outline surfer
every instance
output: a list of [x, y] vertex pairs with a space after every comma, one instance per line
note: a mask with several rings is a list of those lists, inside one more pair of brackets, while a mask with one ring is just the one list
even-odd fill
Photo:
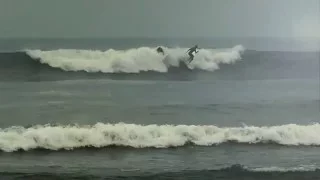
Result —
[[162, 53], [164, 56], [164, 52], [163, 48], [159, 47], [156, 49], [158, 53]]
[[198, 47], [198, 45], [195, 45], [195, 46], [191, 48], [187, 51], [190, 58], [190, 62], [193, 60], [194, 56], [192, 53], [194, 52], [197, 53], [200, 51], [197, 51]]

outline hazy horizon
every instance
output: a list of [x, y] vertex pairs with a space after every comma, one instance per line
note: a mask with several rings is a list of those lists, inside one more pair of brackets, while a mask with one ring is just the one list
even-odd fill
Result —
[[161, 38], [172, 37], [180, 38], [187, 37], [270, 37], [278, 38], [283, 37], [293, 38], [306, 37], [320, 38], [320, 0], [309, 0], [305, 1], [297, 0], [267, 0], [263, 1], [249, 0], [243, 0], [239, 1], [231, 0], [217, 1], [209, 0], [203, 0], [200, 2], [192, 0], [163, 0], [159, 1], [155, 0], [137, 0], [133, 1], [117, 0], [96, 0], [92, 1], [80, 0], [73, 0], [65, 1], [59, 0], [53, 1], [31, 0], [26, 1], [14, 0], [5, 0], [0, 2], [0, 37], [55, 38], [98, 38], [121, 37], [157, 37]]
[[[320, 0], [266, 0], [262, 1], [250, 0], [237, 1], [233, 0], [204, 0], [200, 2], [192, 0], [137, 0], [133, 1], [117, 0], [100, 0], [88, 1], [84, 0], [54, 1], [30, 0], [26, 1], [12, 0], [5, 0], [0, 2], [0, 41], [0, 48], [21, 43], [22, 48], [36, 47], [41, 48], [42, 43], [33, 43], [39, 40], [63, 40], [52, 44], [76, 40], [96, 40], [101, 42], [105, 40], [117, 40], [132, 39], [136, 43], [124, 42], [134, 47], [147, 44], [185, 46], [190, 46], [197, 42], [201, 45], [223, 47], [241, 44], [247, 48], [264, 49], [262, 50], [277, 49], [320, 50]], [[6, 40], [23, 40], [19, 42], [7, 43]], [[69, 46], [62, 43], [61, 48]], [[148, 43], [144, 43], [140, 40], [148, 40]], [[99, 44], [98, 41], [90, 44]], [[28, 41], [32, 43], [27, 43], [22, 41]]]

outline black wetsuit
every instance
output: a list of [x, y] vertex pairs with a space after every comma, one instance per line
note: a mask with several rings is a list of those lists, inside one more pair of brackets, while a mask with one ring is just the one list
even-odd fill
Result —
[[190, 62], [193, 60], [194, 56], [192, 53], [195, 52], [197, 53], [196, 49], [197, 51], [197, 46], [191, 48], [187, 51], [189, 51], [188, 54], [190, 57]]
[[158, 53], [162, 53], [164, 56], [164, 50], [160, 47], [158, 47], [157, 50]]

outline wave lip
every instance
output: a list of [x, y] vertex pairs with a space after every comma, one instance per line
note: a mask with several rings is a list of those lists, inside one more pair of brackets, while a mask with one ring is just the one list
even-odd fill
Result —
[[[38, 60], [42, 63], [55, 68], [59, 68], [65, 71], [82, 71], [91, 72], [114, 73], [122, 72], [123, 73], [138, 73], [144, 71], [154, 71], [163, 73], [167, 72], [169, 67], [179, 67], [181, 61], [185, 61], [189, 56], [186, 54], [187, 48], [168, 48], [164, 47], [165, 56], [156, 52], [155, 48], [147, 47], [141, 47], [136, 49], [119, 50], [110, 49], [105, 51], [91, 50], [62, 49], [49, 51], [33, 50], [25, 50], [26, 54], [32, 58]], [[190, 69], [199, 69], [209, 71], [213, 71], [219, 69], [219, 64], [223, 63], [226, 64], [231, 64], [241, 59], [241, 55], [245, 49], [242, 45], [238, 45], [230, 49], [221, 50], [209, 49], [200, 49], [200, 50], [195, 57], [193, 62], [187, 67]]]
[[189, 143], [200, 146], [209, 146], [229, 142], [253, 144], [262, 143], [273, 143], [281, 145], [320, 145], [320, 124], [306, 125], [305, 126], [293, 124], [289, 124], [280, 126], [262, 127], [249, 126], [243, 127], [226, 127], [222, 128], [211, 125], [195, 126], [197, 125], [143, 125], [119, 123], [117, 124], [110, 124], [98, 123], [91, 126], [80, 126], [74, 125], [62, 126], [40, 125], [28, 128], [20, 127], [11, 127], [4, 129], [0, 129], [0, 150], [7, 152], [11, 152], [19, 150], [43, 149], [56, 150], [64, 149], [71, 150], [76, 148], [93, 147], [98, 148], [112, 146], [124, 146], [136, 148], [145, 148], [150, 147], [159, 148], [176, 147], [183, 146]]

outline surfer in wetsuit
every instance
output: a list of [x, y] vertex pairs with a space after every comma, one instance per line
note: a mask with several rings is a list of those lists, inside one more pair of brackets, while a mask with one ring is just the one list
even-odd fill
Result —
[[197, 48], [198, 50], [198, 45], [195, 45], [195, 46], [191, 48], [187, 51], [190, 58], [190, 62], [193, 60], [194, 56], [192, 53], [194, 53], [192, 52], [198, 53]]
[[163, 48], [159, 47], [156, 49], [158, 53], [162, 53], [164, 56], [164, 52]]

